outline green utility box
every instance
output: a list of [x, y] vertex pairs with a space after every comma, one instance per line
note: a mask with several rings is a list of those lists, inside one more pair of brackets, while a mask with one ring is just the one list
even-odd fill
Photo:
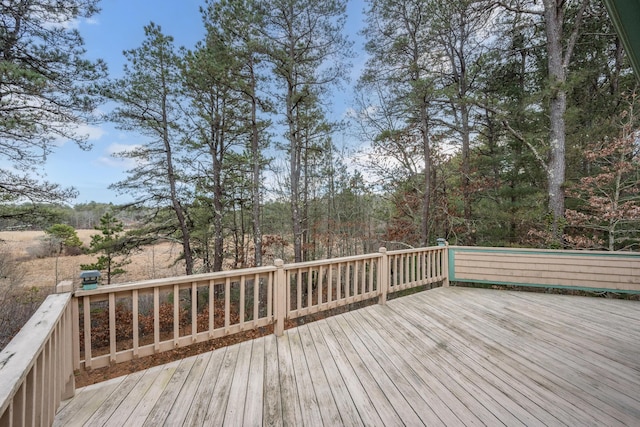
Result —
[[85, 270], [80, 273], [80, 277], [82, 280], [82, 290], [89, 290], [96, 289], [101, 275], [100, 271], [96, 270]]

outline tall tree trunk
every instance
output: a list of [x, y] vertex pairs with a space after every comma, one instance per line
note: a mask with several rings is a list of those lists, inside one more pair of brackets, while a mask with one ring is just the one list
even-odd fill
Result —
[[583, 0], [581, 7], [576, 18], [573, 30], [565, 48], [563, 48], [563, 33], [565, 0], [544, 0], [545, 31], [547, 42], [548, 66], [548, 75], [550, 90], [549, 110], [550, 120], [550, 155], [547, 170], [548, 192], [549, 209], [553, 217], [551, 233], [556, 244], [561, 244], [562, 240], [565, 205], [564, 183], [566, 166], [565, 161], [565, 145], [566, 137], [565, 120], [564, 116], [566, 111], [566, 91], [565, 87], [567, 70], [584, 13], [590, 0]]
[[[300, 201], [300, 188], [302, 153], [299, 117], [298, 110], [302, 95], [298, 91], [297, 83], [296, 58], [296, 42], [294, 29], [290, 27], [286, 30], [289, 36], [288, 43], [288, 56], [285, 61], [290, 68], [287, 77], [287, 92], [286, 99], [287, 117], [290, 147], [290, 175], [291, 197], [291, 216], [292, 222], [294, 258], [295, 262], [300, 262], [303, 260], [302, 249], [302, 223]], [[293, 3], [289, 4], [288, 16], [293, 18], [294, 14]]]
[[302, 228], [300, 200], [301, 157], [301, 150], [297, 128], [298, 128], [294, 108], [293, 98], [294, 94], [293, 87], [290, 87], [287, 99], [287, 104], [290, 139], [290, 175], [291, 197], [291, 212], [292, 226], [294, 245], [294, 256], [295, 262], [301, 262], [303, 258], [302, 255]]
[[461, 76], [463, 88], [461, 92], [461, 96], [459, 100], [461, 104], [460, 108], [461, 122], [462, 152], [462, 182], [463, 204], [463, 213], [465, 224], [467, 228], [467, 232], [465, 238], [466, 244], [473, 245], [475, 242], [475, 231], [472, 225], [471, 189], [470, 184], [470, 177], [471, 173], [470, 162], [470, 135], [469, 112], [469, 108], [466, 104], [466, 85], [465, 81], [466, 77], [463, 71]]
[[546, 26], [545, 27], [547, 41], [548, 63], [548, 73], [550, 88], [549, 112], [550, 118], [550, 155], [547, 172], [549, 209], [553, 216], [552, 233], [554, 240], [561, 243], [562, 231], [562, 219], [564, 215], [564, 196], [565, 164], [565, 121], [564, 116], [566, 109], [566, 94], [564, 86], [566, 79], [565, 70], [563, 66], [563, 49], [562, 45], [563, 13], [562, 5], [556, 0], [544, 0]]
[[427, 105], [423, 104], [420, 111], [421, 123], [421, 131], [423, 144], [424, 160], [425, 164], [424, 171], [424, 182], [421, 225], [421, 245], [426, 247], [429, 243], [429, 224], [430, 214], [431, 192], [431, 155], [430, 144], [429, 127]]
[[[223, 267], [224, 251], [223, 208], [223, 190], [221, 174], [222, 166], [221, 155], [221, 145], [213, 140], [210, 147], [213, 166], [213, 217], [214, 241], [213, 272], [222, 271]], [[219, 137], [220, 130], [212, 130], [215, 139]]]
[[259, 141], [259, 130], [257, 116], [257, 107], [256, 90], [257, 84], [254, 69], [253, 56], [251, 56], [249, 65], [251, 90], [251, 156], [253, 164], [252, 177], [252, 221], [254, 248], [254, 263], [257, 267], [262, 265], [262, 239], [261, 216], [261, 199], [260, 195], [261, 181], [260, 161], [261, 157]]
[[[169, 182], [171, 203], [177, 219], [182, 236], [182, 241], [183, 255], [185, 263], [185, 270], [187, 275], [193, 274], [194, 263], [191, 248], [190, 230], [187, 221], [184, 209], [180, 202], [177, 191], [176, 178], [173, 162], [172, 150], [169, 138], [169, 123], [167, 111], [166, 96], [162, 100], [162, 122], [163, 140], [167, 165], [167, 174]], [[162, 78], [164, 94], [168, 93], [163, 73]]]

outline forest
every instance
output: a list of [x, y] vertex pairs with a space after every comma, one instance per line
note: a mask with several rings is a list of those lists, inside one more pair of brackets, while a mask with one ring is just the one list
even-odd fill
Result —
[[[104, 62], [85, 60], [80, 33], [67, 26], [50, 24], [99, 14], [98, 0], [27, 0], [0, 4], [0, 206], [0, 229], [45, 228], [60, 222], [79, 228], [99, 227], [105, 212], [118, 218], [129, 231], [118, 235], [118, 248], [150, 244], [163, 239], [180, 242], [186, 274], [219, 271], [227, 259], [236, 267], [260, 266], [266, 246], [286, 246], [285, 261], [299, 261], [372, 252], [382, 246], [398, 248], [434, 245], [437, 238], [446, 238], [451, 244], [637, 251], [640, 245], [640, 148], [638, 83], [602, 2], [591, 0], [365, 0], [364, 52], [355, 52], [346, 24], [346, 0], [205, 0], [200, 8], [206, 37], [192, 47], [178, 47], [158, 22], [146, 25], [144, 43], [124, 53], [127, 62], [120, 78], [111, 78]], [[133, 164], [125, 177], [110, 188], [135, 200], [122, 206], [91, 203], [70, 207], [75, 190], [44, 181], [33, 174], [62, 136], [82, 146], [87, 142], [77, 131], [78, 125], [106, 119], [124, 130], [136, 132], [144, 142], [117, 155]], [[353, 104], [348, 116], [336, 118], [330, 102], [338, 91], [349, 95]], [[365, 56], [357, 81], [350, 81], [357, 55]], [[92, 114], [99, 105], [111, 105], [110, 112], [98, 118]]]

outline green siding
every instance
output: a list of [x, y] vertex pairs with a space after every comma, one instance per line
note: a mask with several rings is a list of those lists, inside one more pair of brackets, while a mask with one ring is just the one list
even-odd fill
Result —
[[640, 80], [640, 0], [604, 0], [607, 9], [628, 56], [637, 78]]

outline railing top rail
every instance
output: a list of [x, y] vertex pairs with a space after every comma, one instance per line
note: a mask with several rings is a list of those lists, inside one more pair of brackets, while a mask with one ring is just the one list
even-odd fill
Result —
[[465, 246], [447, 246], [450, 248], [458, 251], [479, 252], [479, 251], [486, 252], [492, 252], [510, 254], [526, 253], [529, 254], [546, 254], [565, 255], [588, 256], [630, 257], [640, 257], [640, 252], [624, 251], [607, 251], [585, 250], [546, 249], [534, 248], [522, 248], [514, 247], [510, 248], [506, 247], [487, 247]]
[[408, 254], [418, 252], [423, 252], [442, 249], [446, 249], [448, 247], [442, 246], [427, 246], [429, 247], [424, 247], [405, 249], [399, 250], [387, 251], [387, 254], [391, 256], [392, 255], [397, 255]]
[[0, 353], [0, 414], [4, 413], [10, 403], [12, 398], [35, 362], [43, 347], [62, 316], [71, 299], [71, 293], [62, 293], [48, 296], [37, 311], [27, 322], [15, 337]]
[[142, 289], [166, 286], [178, 284], [185, 284], [202, 281], [223, 279], [245, 275], [263, 274], [275, 271], [275, 266], [260, 267], [232, 270], [211, 273], [207, 273], [150, 280], [135, 282], [118, 284], [114, 284], [106, 286], [100, 286], [96, 289], [92, 290], [78, 290], [74, 293], [77, 297], [128, 291], [135, 289]]
[[340, 263], [373, 259], [382, 257], [382, 254], [378, 252], [373, 253], [344, 257], [310, 261], [304, 262], [285, 264], [283, 269], [288, 270], [312, 267]]

